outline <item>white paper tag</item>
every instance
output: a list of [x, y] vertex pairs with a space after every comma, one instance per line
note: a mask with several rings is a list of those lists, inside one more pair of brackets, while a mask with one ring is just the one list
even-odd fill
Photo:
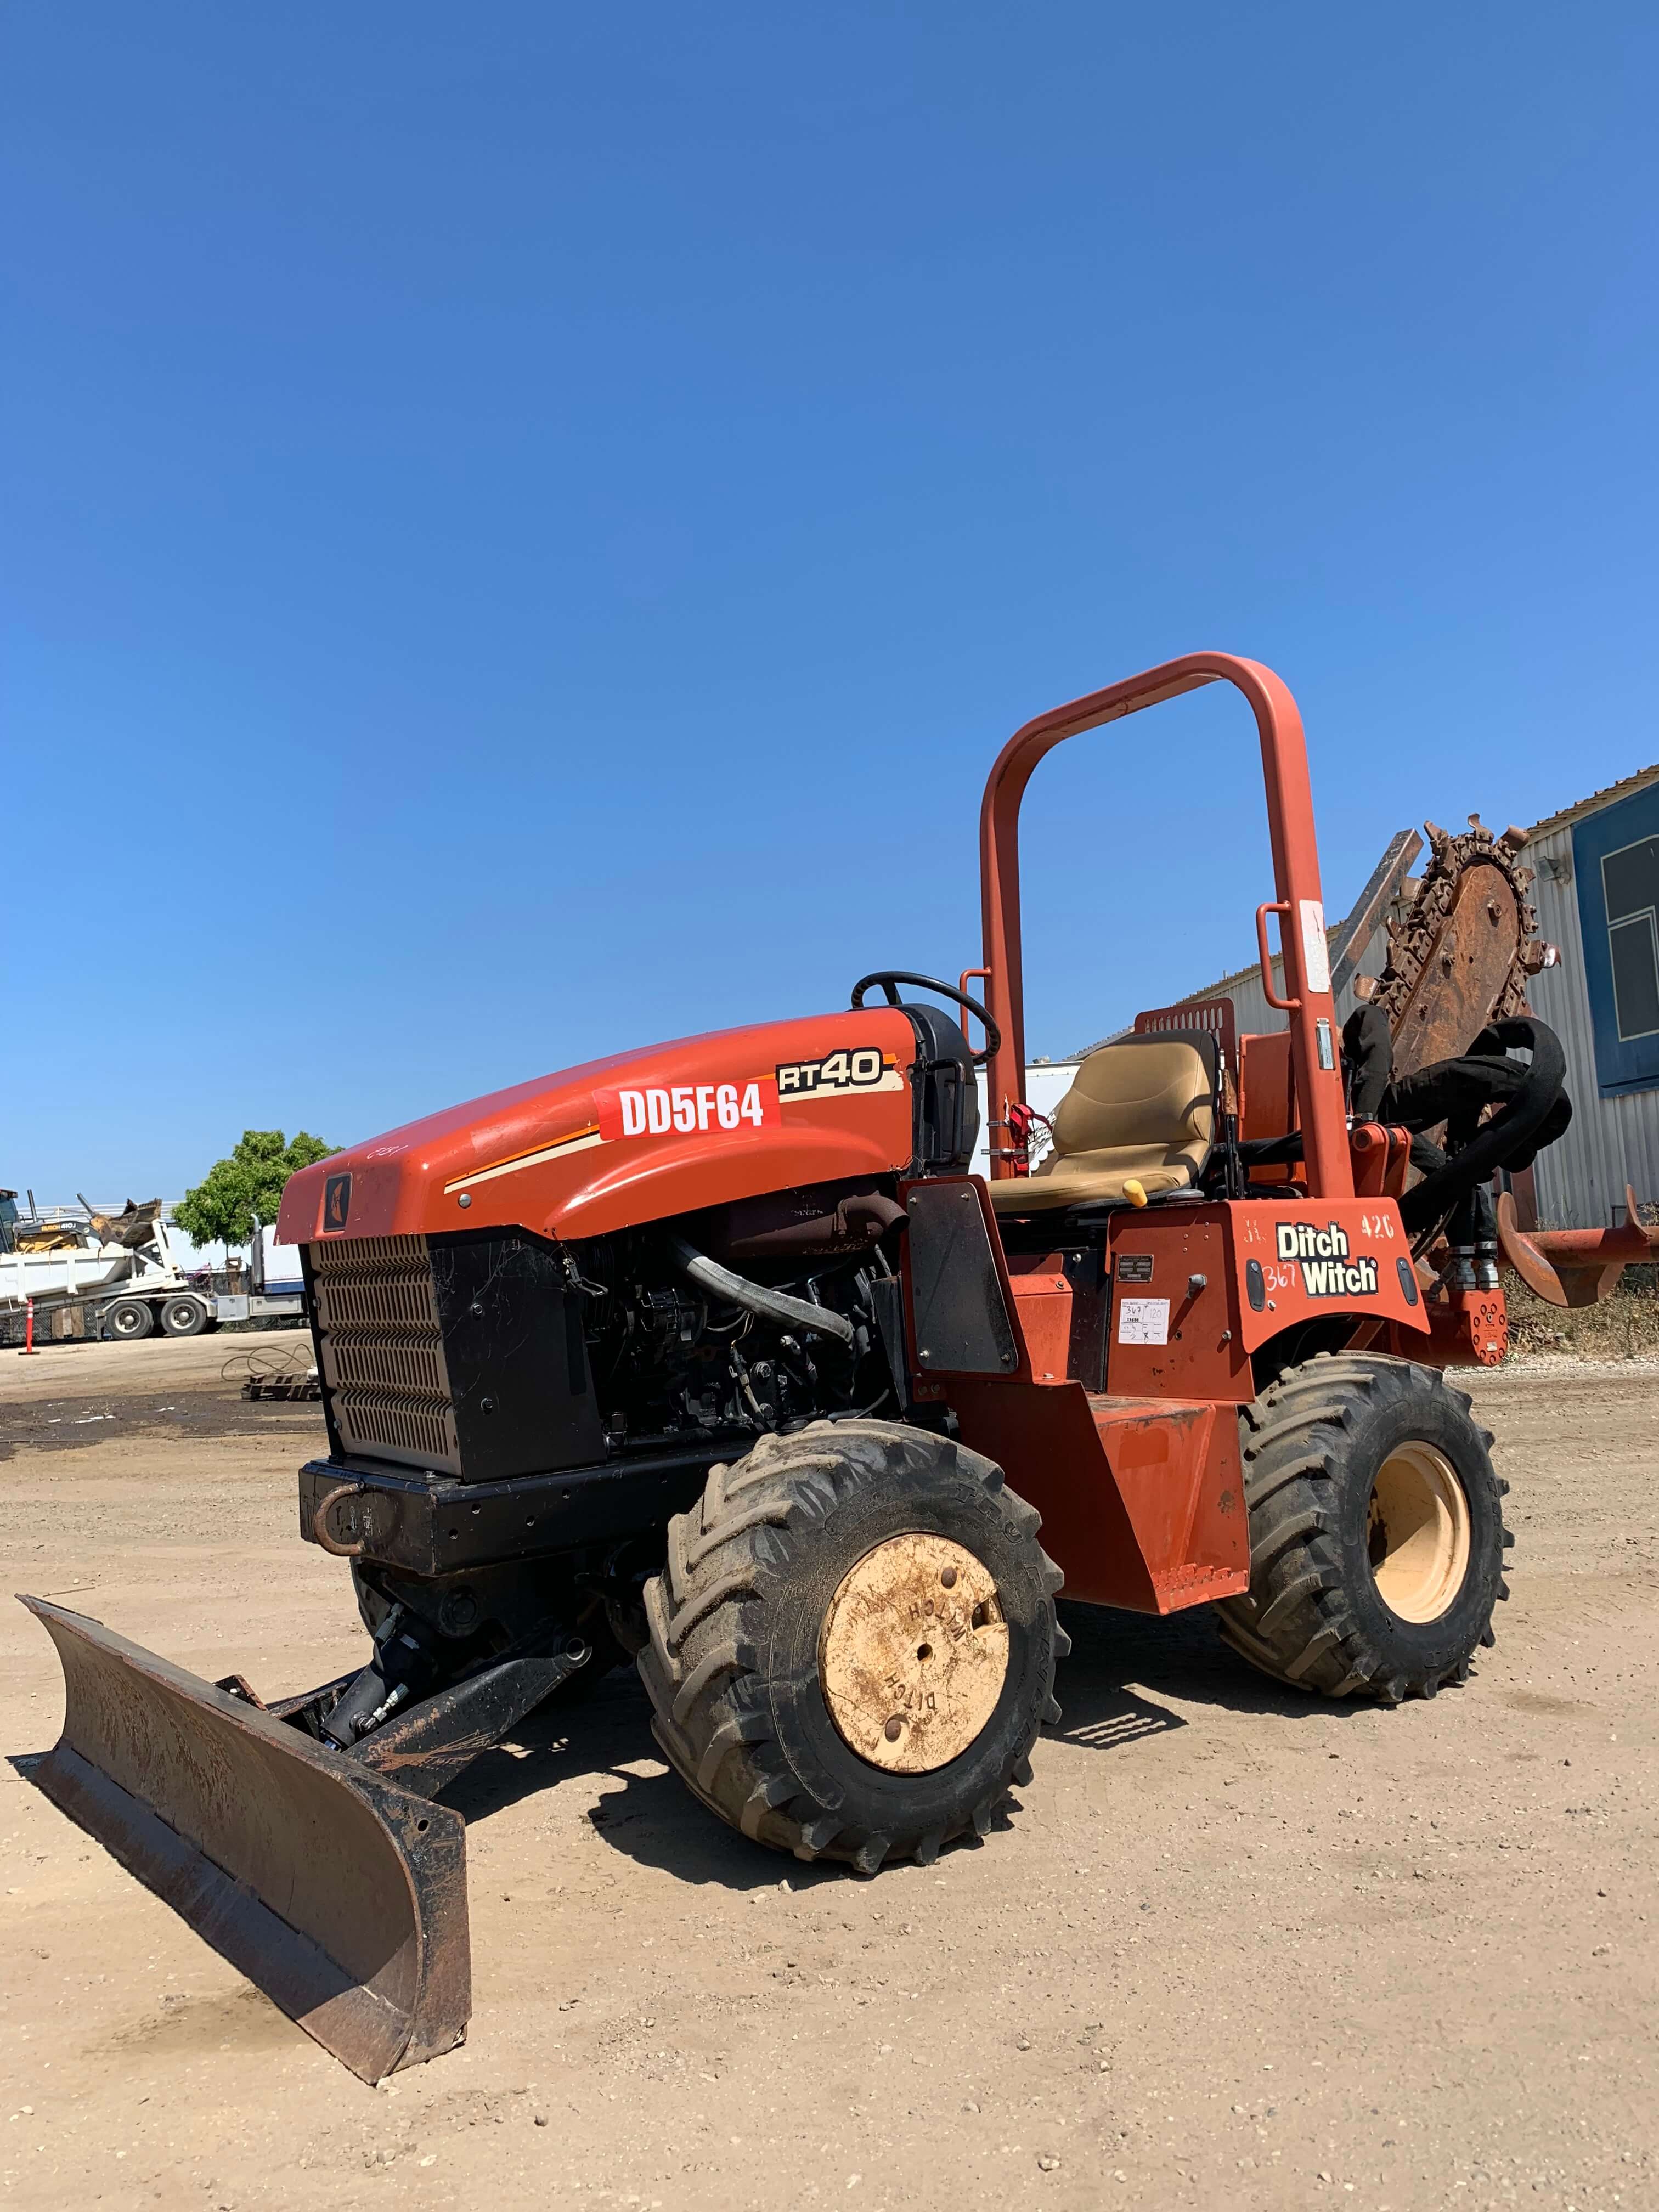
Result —
[[1305, 900], [1299, 902], [1299, 908], [1304, 966], [1307, 988], [1316, 993], [1326, 993], [1331, 988], [1328, 944], [1322, 902]]
[[1159, 1346], [1167, 1345], [1170, 1301], [1166, 1297], [1126, 1297], [1120, 1300], [1118, 1340], [1121, 1344], [1142, 1344]]

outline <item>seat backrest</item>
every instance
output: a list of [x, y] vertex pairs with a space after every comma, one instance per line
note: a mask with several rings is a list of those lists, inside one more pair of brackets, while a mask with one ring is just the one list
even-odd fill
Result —
[[1135, 1016], [1134, 1034], [1188, 1034], [1194, 1030], [1213, 1036], [1231, 1069], [1237, 1070], [1238, 1049], [1235, 1006], [1231, 999], [1188, 1001], [1169, 1007], [1145, 1010]]
[[1084, 1059], [1054, 1118], [1054, 1158], [1146, 1146], [1207, 1146], [1213, 1141], [1217, 1062], [1215, 1038], [1200, 1030], [1178, 1034], [1131, 1036], [1098, 1048]]

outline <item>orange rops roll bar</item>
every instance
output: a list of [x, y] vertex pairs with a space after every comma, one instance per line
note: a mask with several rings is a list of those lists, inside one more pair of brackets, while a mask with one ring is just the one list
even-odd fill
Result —
[[1266, 665], [1226, 653], [1206, 653], [1184, 656], [1044, 714], [1024, 726], [1006, 744], [987, 780], [981, 820], [981, 896], [988, 1004], [1000, 1029], [1000, 1047], [988, 1066], [994, 1177], [1015, 1172], [1006, 1150], [1008, 1104], [1024, 1102], [1023, 961], [1019, 886], [1018, 817], [1026, 786], [1039, 761], [1064, 739], [1218, 680], [1234, 684], [1253, 708], [1259, 732], [1274, 872], [1275, 897], [1258, 916], [1259, 939], [1265, 952], [1267, 911], [1281, 914], [1285, 1000], [1273, 994], [1270, 966], [1262, 962], [1269, 996], [1290, 1009], [1292, 1059], [1310, 1194], [1332, 1199], [1354, 1195], [1305, 744], [1299, 712], [1287, 686]]

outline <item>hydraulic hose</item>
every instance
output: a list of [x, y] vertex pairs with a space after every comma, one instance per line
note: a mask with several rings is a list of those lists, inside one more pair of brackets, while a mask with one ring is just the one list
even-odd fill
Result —
[[1533, 1057], [1522, 1088], [1504, 1109], [1480, 1128], [1462, 1150], [1406, 1193], [1400, 1203], [1403, 1224], [1413, 1238], [1437, 1224], [1464, 1195], [1487, 1180], [1538, 1133], [1562, 1092], [1565, 1073], [1565, 1053], [1554, 1032], [1537, 1019], [1519, 1017], [1492, 1025], [1502, 1046], [1529, 1048]]
[[830, 1309], [753, 1282], [727, 1269], [701, 1253], [684, 1239], [671, 1232], [665, 1240], [682, 1273], [690, 1280], [719, 1298], [772, 1321], [835, 1338], [850, 1347], [856, 1339], [854, 1322]]

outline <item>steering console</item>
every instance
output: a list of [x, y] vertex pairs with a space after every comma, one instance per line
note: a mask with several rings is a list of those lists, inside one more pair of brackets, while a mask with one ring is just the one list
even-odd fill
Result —
[[1000, 1050], [1001, 1041], [1000, 1028], [983, 1005], [947, 982], [910, 971], [876, 971], [862, 978], [854, 988], [849, 1003], [854, 1010], [862, 1009], [866, 990], [880, 986], [888, 1005], [897, 1008], [901, 1002], [896, 987], [902, 984], [921, 988], [952, 1000], [975, 1016], [983, 1026], [987, 1042], [984, 1048], [971, 1053], [972, 1064], [976, 1067], [984, 1066], [993, 1053]]

